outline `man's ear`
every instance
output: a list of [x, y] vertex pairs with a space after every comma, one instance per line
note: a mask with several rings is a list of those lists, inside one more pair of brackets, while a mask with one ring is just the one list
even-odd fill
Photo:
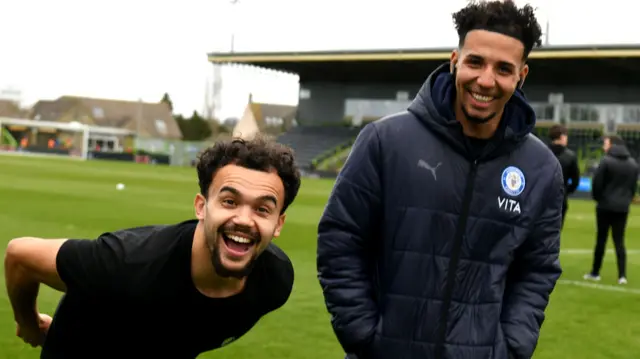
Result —
[[280, 236], [282, 228], [285, 222], [286, 216], [286, 214], [284, 213], [279, 217], [277, 226], [276, 226], [273, 237], [276, 238]]
[[529, 72], [529, 68], [528, 64], [524, 64], [519, 74], [520, 75], [520, 79], [518, 82], [518, 88], [522, 88], [527, 77]]
[[206, 211], [206, 205], [207, 201], [206, 199], [202, 194], [198, 193], [195, 197], [194, 202], [194, 206], [195, 210], [196, 218], [201, 221], [204, 220]]
[[454, 74], [456, 70], [456, 65], [458, 61], [459, 57], [459, 51], [458, 49], [454, 49], [451, 54], [450, 59], [450, 73]]

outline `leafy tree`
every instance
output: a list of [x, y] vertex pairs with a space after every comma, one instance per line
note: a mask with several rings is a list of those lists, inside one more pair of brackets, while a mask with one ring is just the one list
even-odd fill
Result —
[[213, 130], [209, 121], [205, 121], [195, 110], [190, 118], [185, 118], [180, 115], [176, 115], [175, 118], [182, 132], [183, 136], [183, 140], [188, 141], [202, 141], [208, 138], [213, 134]]
[[173, 104], [168, 93], [164, 93], [164, 94], [160, 102], [168, 104], [169, 107], [172, 112], [173, 112]]

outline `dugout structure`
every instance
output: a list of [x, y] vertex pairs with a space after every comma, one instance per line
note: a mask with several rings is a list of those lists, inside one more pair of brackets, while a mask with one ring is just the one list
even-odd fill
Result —
[[[352, 125], [357, 126], [385, 115], [406, 109], [428, 75], [438, 66], [449, 61], [453, 48], [438, 49], [402, 49], [367, 51], [282, 52], [270, 53], [209, 53], [208, 60], [214, 64], [237, 63], [261, 67], [298, 74], [300, 78], [300, 96], [296, 119], [301, 126]], [[600, 137], [605, 133], [619, 132], [633, 144], [630, 148], [637, 158], [640, 152], [640, 70], [640, 47], [623, 45], [592, 46], [551, 46], [534, 50], [528, 59], [531, 70], [523, 88], [538, 116], [538, 134], [543, 138], [549, 126], [556, 122], [566, 124], [571, 130], [570, 145], [584, 156], [598, 150]]]
[[68, 156], [85, 160], [95, 157], [99, 157], [103, 154], [132, 152], [136, 137], [135, 132], [124, 129], [106, 127], [92, 126], [75, 122], [68, 123], [30, 120], [0, 117], [0, 151], [7, 152], [36, 155], [53, 155]]

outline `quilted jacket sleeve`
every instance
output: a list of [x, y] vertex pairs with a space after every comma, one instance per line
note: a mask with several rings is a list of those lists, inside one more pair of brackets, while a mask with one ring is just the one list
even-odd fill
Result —
[[569, 167], [569, 171], [568, 176], [571, 180], [571, 184], [568, 186], [566, 195], [570, 195], [576, 191], [579, 185], [580, 181], [580, 171], [577, 156], [574, 154], [572, 154], [571, 161]]
[[371, 273], [372, 252], [373, 242], [380, 222], [381, 204], [381, 156], [379, 138], [374, 124], [368, 124], [359, 134], [348, 158], [336, 181], [318, 226], [317, 259], [318, 276], [324, 295], [327, 308], [332, 317], [331, 322], [336, 335], [345, 352], [356, 354], [360, 357], [365, 357], [374, 336], [379, 315], [375, 299]]
[[522, 246], [516, 251], [514, 261], [509, 271], [501, 320], [507, 343], [513, 357], [519, 359], [530, 359], [537, 345], [541, 326], [545, 317], [544, 313], [549, 301], [549, 297], [562, 272], [559, 261], [561, 222], [564, 189], [562, 172], [558, 163], [549, 186], [545, 191], [547, 195], [539, 218], [534, 225], [530, 236]]

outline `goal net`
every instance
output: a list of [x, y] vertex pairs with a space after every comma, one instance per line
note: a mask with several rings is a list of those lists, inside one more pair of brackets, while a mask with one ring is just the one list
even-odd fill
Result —
[[123, 153], [133, 151], [135, 139], [134, 132], [125, 129], [90, 126], [76, 122], [64, 123], [5, 118], [0, 117], [0, 152], [22, 155], [49, 156], [64, 156], [81, 159], [88, 159], [93, 157], [97, 154], [114, 153]]

